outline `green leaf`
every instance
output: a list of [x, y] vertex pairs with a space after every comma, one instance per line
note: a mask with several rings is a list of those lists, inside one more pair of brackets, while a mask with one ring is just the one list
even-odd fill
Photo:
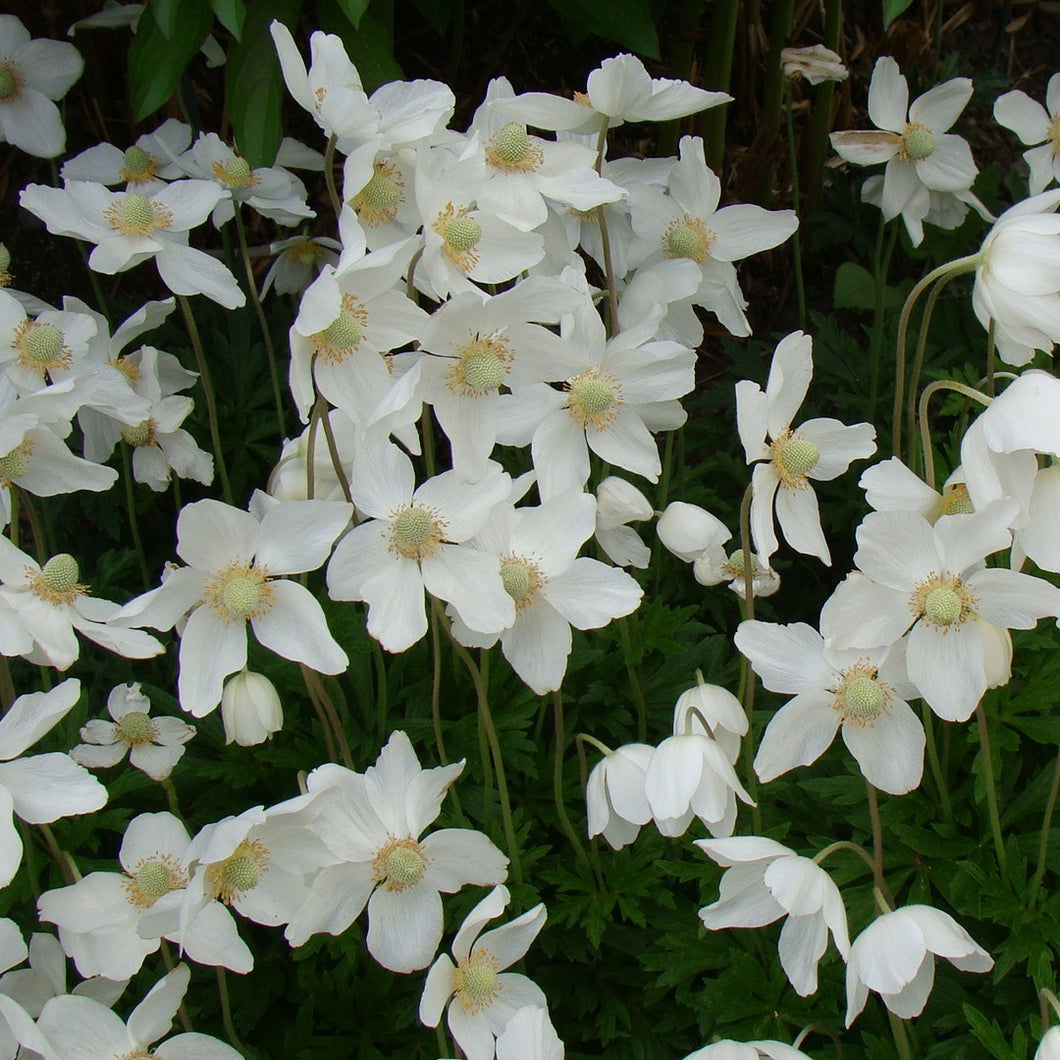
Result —
[[965, 1016], [969, 1023], [972, 1033], [996, 1060], [1017, 1060], [1017, 1055], [1009, 1045], [1005, 1034], [1001, 1029], [996, 1020], [990, 1020], [969, 1004], [962, 1005]]
[[177, 25], [180, 5], [180, 0], [153, 0], [148, 7], [154, 20], [164, 37], [168, 39], [172, 37]]
[[141, 19], [130, 47], [129, 60], [130, 94], [134, 117], [139, 122], [161, 107], [172, 95], [186, 66], [198, 50], [212, 26], [213, 16], [210, 7], [199, 0], [177, 0], [178, 17], [173, 33], [168, 39], [154, 19]]
[[660, 57], [659, 41], [647, 0], [548, 0], [549, 4], [566, 19], [596, 35], [618, 43], [641, 55], [656, 58]]
[[247, 11], [244, 0], [212, 0], [212, 8], [218, 20], [233, 36], [238, 41], [242, 39], [243, 29]]
[[[853, 262], [844, 262], [836, 271], [833, 300], [834, 308], [847, 308], [869, 310], [875, 310], [876, 287], [873, 275], [864, 267]], [[889, 286], [884, 289], [884, 308], [894, 308], [901, 304], [902, 299], [899, 291]]]
[[444, 37], [448, 29], [451, 18], [451, 6], [449, 0], [414, 0], [416, 9], [428, 24], [432, 26], [439, 35]]
[[363, 16], [367, 10], [369, 5], [369, 0], [336, 0], [338, 7], [354, 27], [355, 29], [359, 28]]
[[241, 39], [230, 49], [226, 66], [226, 83], [234, 136], [240, 151], [252, 167], [272, 165], [282, 138], [281, 108], [286, 90], [269, 27], [274, 18], [289, 25], [297, 19], [300, 8], [300, 0], [258, 0], [248, 9]]
[[883, 5], [884, 27], [887, 28], [891, 22], [911, 6], [913, 0], [883, 0]]

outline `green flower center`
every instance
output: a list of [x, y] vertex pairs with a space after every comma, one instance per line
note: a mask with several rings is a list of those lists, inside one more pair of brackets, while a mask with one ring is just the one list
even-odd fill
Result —
[[403, 510], [393, 522], [393, 534], [397, 548], [416, 552], [431, 541], [436, 536], [436, 524], [427, 510], [413, 505]]
[[950, 626], [960, 618], [964, 603], [959, 593], [950, 587], [941, 586], [930, 591], [924, 601], [924, 615], [930, 622], [944, 626]]
[[357, 197], [370, 211], [388, 212], [394, 209], [402, 200], [402, 193], [400, 188], [392, 178], [380, 170], [376, 170]]
[[60, 553], [50, 558], [41, 569], [41, 578], [45, 586], [54, 592], [62, 594], [70, 592], [77, 587], [79, 575], [79, 567], [74, 557], [66, 553]]
[[443, 238], [448, 247], [459, 253], [468, 251], [475, 247], [481, 237], [482, 232], [481, 227], [475, 219], [469, 216], [458, 216], [447, 221], [444, 226]]
[[160, 860], [153, 860], [148, 862], [134, 874], [135, 884], [146, 898], [156, 900], [171, 891], [177, 889], [170, 869]]
[[257, 860], [251, 854], [231, 857], [225, 864], [221, 875], [223, 885], [228, 889], [234, 892], [241, 892], [254, 888], [262, 877], [262, 870]]
[[480, 1012], [489, 1006], [500, 991], [500, 985], [498, 981], [498, 962], [492, 954], [484, 950], [476, 950], [470, 957], [460, 962], [457, 971], [457, 996], [462, 1008], [469, 1012]]
[[843, 697], [847, 715], [862, 721], [874, 721], [881, 713], [885, 703], [885, 694], [876, 681], [868, 677], [863, 676], [855, 678], [845, 686]]
[[156, 734], [155, 726], [149, 715], [143, 712], [133, 711], [123, 715], [118, 724], [119, 735], [123, 742], [133, 745], [138, 745], [151, 742]]
[[229, 160], [224, 166], [224, 170], [225, 176], [228, 182], [234, 185], [242, 185], [247, 183], [251, 176], [251, 167], [245, 158], [237, 156]]
[[344, 310], [328, 327], [324, 333], [324, 339], [328, 346], [335, 349], [355, 349], [363, 337], [362, 323], [355, 314]]
[[135, 447], [143, 447], [154, 442], [154, 425], [152, 420], [148, 419], [135, 426], [125, 425], [121, 427], [120, 433], [123, 440], [129, 445]]
[[18, 81], [13, 71], [7, 67], [0, 67], [0, 101], [6, 101], [16, 96], [18, 92]]
[[228, 579], [221, 592], [221, 601], [225, 609], [232, 615], [244, 618], [249, 617], [258, 607], [262, 595], [261, 582], [246, 575], [236, 574]]
[[5, 244], [0, 243], [0, 274], [6, 274], [10, 268], [11, 260], [11, 254]]
[[792, 476], [798, 478], [804, 477], [820, 460], [820, 451], [813, 443], [803, 438], [792, 438], [782, 447], [779, 458], [784, 469]]
[[669, 233], [667, 237], [667, 249], [672, 257], [691, 258], [695, 255], [699, 248], [699, 236], [692, 228], [686, 225], [676, 225]]
[[531, 590], [532, 579], [530, 571], [525, 564], [517, 562], [503, 564], [500, 572], [503, 586], [508, 595], [518, 602], [523, 600]]
[[426, 866], [426, 859], [419, 851], [409, 846], [402, 845], [394, 848], [386, 857], [385, 870], [388, 879], [402, 889], [417, 883], [423, 876]]
[[23, 446], [19, 446], [0, 458], [0, 482], [9, 483], [19, 478], [26, 473], [29, 461], [29, 453]]
[[530, 140], [524, 127], [516, 122], [509, 122], [501, 128], [494, 138], [492, 145], [495, 152], [503, 161], [512, 164], [522, 161], [530, 151]]
[[913, 122], [908, 124], [901, 138], [901, 144], [904, 154], [909, 161], [914, 161], [922, 160], [930, 156], [935, 150], [935, 140], [930, 128], [920, 123]]
[[463, 372], [464, 380], [471, 389], [480, 393], [485, 393], [498, 390], [505, 378], [505, 367], [501, 360], [496, 354], [489, 352], [472, 353], [463, 360]]
[[44, 322], [36, 322], [26, 331], [19, 350], [32, 362], [46, 367], [58, 360], [64, 345], [64, 336], [62, 331], [54, 325]]
[[[735, 575], [742, 576], [745, 570], [745, 557], [743, 549], [736, 549], [728, 558], [726, 564], [726, 568]], [[759, 563], [756, 556], [752, 555], [750, 561], [750, 567], [752, 575], [757, 575], [759, 571]]]
[[207, 883], [213, 896], [227, 904], [253, 888], [260, 882], [268, 866], [269, 852], [262, 842], [243, 839], [227, 859], [210, 864], [206, 870]]
[[967, 487], [964, 483], [958, 483], [944, 493], [936, 509], [938, 516], [957, 514], [973, 514], [975, 509], [970, 499]]
[[172, 215], [168, 209], [159, 203], [155, 203], [141, 192], [130, 191], [113, 201], [104, 211], [104, 215], [111, 227], [128, 236], [143, 236], [160, 229], [169, 228], [172, 223]]
[[142, 148], [134, 144], [123, 153], [123, 168], [126, 175], [130, 177], [141, 177], [149, 175], [152, 165], [152, 157]]
[[612, 387], [604, 380], [597, 378], [587, 378], [577, 382], [572, 388], [578, 404], [588, 417], [598, 416], [610, 409], [614, 402], [614, 395]]

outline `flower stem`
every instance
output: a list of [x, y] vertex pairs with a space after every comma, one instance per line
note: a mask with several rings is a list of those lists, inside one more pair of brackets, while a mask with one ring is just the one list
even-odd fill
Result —
[[312, 705], [317, 715], [321, 725], [324, 738], [326, 751], [329, 761], [333, 762], [337, 761], [337, 754], [331, 727], [329, 720], [321, 704], [315, 695], [314, 691], [306, 680], [306, 688]]
[[318, 699], [334, 733], [343, 764], [349, 769], [353, 770], [353, 761], [350, 749], [340, 717], [318, 673], [304, 664], [300, 664], [306, 686], [312, 696]]
[[952, 390], [984, 405], [989, 405], [993, 399], [970, 387], [952, 380], [937, 380], [926, 387], [919, 401], [919, 425], [921, 437], [921, 447], [924, 464], [924, 479], [930, 487], [935, 488], [935, 476], [934, 457], [928, 413], [928, 407], [931, 399], [939, 390]]
[[251, 1057], [252, 1055], [240, 1039], [234, 1026], [227, 987], [226, 973], [224, 967], [216, 966], [216, 972], [222, 1015], [222, 1020], [226, 1036], [233, 1047], [245, 1057]]
[[904, 1022], [888, 1009], [888, 1017], [892, 1033], [900, 1060], [912, 1060], [912, 1053]]
[[216, 404], [208, 367], [200, 336], [189, 301], [185, 295], [177, 295], [185, 321], [198, 369], [206, 400], [208, 418], [214, 455], [221, 481], [223, 495], [226, 503], [233, 504], [233, 496], [221, 442]]
[[150, 590], [151, 584], [148, 566], [139, 529], [138, 517], [135, 496], [135, 488], [128, 446], [123, 440], [120, 444], [122, 460], [122, 475], [124, 484], [128, 516], [131, 534], [138, 558], [142, 580], [145, 591]]
[[242, 216], [241, 205], [237, 203], [234, 215], [238, 240], [248, 286], [248, 290], [260, 327], [268, 361], [275, 405], [279, 437], [283, 439], [286, 430], [282, 395], [275, 351], [270, 328], [261, 301], [248, 248], [245, 227]]
[[[609, 308], [607, 333], [608, 337], [614, 336], [619, 331], [617, 286], [614, 271], [609, 234], [604, 206], [598, 206], [595, 211], [601, 233], [601, 246], [607, 287]], [[606, 115], [601, 117], [601, 126], [598, 136], [595, 168], [599, 175], [602, 170], [602, 163], [606, 148], [609, 119]]]
[[328, 193], [337, 222], [342, 207], [342, 203], [337, 190], [334, 173], [334, 163], [337, 135], [331, 134], [326, 147], [324, 159], [324, 174]]
[[1033, 910], [1037, 896], [1046, 868], [1046, 858], [1048, 849], [1051, 821], [1060, 788], [1060, 752], [1058, 752], [1055, 765], [1050, 789], [1043, 817], [1036, 869], [1030, 885], [1026, 908]]
[[866, 780], [867, 798], [873, 842], [873, 859], [875, 886], [891, 911], [895, 908], [894, 898], [886, 882], [884, 874], [884, 852], [882, 830], [876, 788]]
[[159, 781], [166, 795], [168, 805], [171, 813], [181, 821], [186, 823], [184, 816], [180, 808], [176, 790], [170, 778], [167, 777]]
[[1007, 882], [1008, 878], [1007, 859], [1001, 827], [994, 770], [987, 721], [984, 708], [981, 701], [976, 707], [976, 714], [984, 772], [984, 780], [992, 835], [998, 863], [1003, 879]]
[[642, 743], [646, 741], [647, 729], [647, 710], [645, 698], [638, 668], [633, 657], [632, 643], [626, 618], [619, 618], [616, 623], [619, 632], [627, 675], [629, 679], [637, 712], [638, 740]]
[[887, 223], [881, 216], [874, 257], [874, 315], [872, 329], [870, 333], [870, 386], [867, 416], [868, 422], [875, 422], [876, 409], [878, 404], [883, 340], [884, 306], [890, 261], [897, 241], [898, 225], [892, 225], [885, 252], [883, 248], [884, 233]]
[[926, 740], [926, 747], [929, 764], [935, 783], [942, 809], [944, 820], [948, 823], [952, 823], [953, 817], [952, 801], [936, 746], [934, 730], [934, 715], [926, 703], [922, 702], [921, 708]]
[[865, 863], [873, 874], [875, 881], [877, 874], [877, 867], [874, 858], [859, 844], [846, 840], [840, 840], [830, 844], [823, 849], [812, 859], [814, 863], [820, 865], [834, 853], [840, 850], [849, 850], [857, 854]]
[[585, 850], [567, 814], [563, 792], [563, 757], [566, 743], [562, 691], [557, 690], [552, 693], [555, 725], [555, 744], [553, 770], [553, 785], [554, 799], [561, 828], [569, 838], [577, 856], [592, 878], [593, 869]]
[[[800, 212], [800, 197], [798, 159], [795, 141], [791, 82], [787, 78], [783, 78], [785, 118], [788, 144], [793, 206], [798, 216]], [[800, 226], [795, 229], [792, 239], [798, 311], [799, 329], [805, 331], [806, 326], [806, 303], [802, 262], [800, 231], [801, 223], [800, 217]], [[770, 77], [774, 79], [780, 75], [780, 65], [778, 60], [777, 71], [770, 71]], [[790, 24], [790, 3], [788, 3], [789, 19]], [[785, 39], [781, 36], [780, 43]]]
[[[162, 938], [160, 945], [160, 950], [167, 972], [172, 972], [176, 967], [176, 963], [173, 958], [168, 942]], [[193, 1032], [194, 1028], [191, 1020], [183, 1001], [178, 1006], [177, 1014], [184, 1032]]]

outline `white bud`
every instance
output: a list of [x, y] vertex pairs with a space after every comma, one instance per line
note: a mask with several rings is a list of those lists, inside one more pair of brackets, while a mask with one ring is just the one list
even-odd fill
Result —
[[235, 742], [243, 746], [253, 746], [261, 743], [283, 727], [283, 715], [279, 697], [272, 683], [261, 674], [245, 670], [226, 682], [221, 701], [221, 714], [227, 743]]

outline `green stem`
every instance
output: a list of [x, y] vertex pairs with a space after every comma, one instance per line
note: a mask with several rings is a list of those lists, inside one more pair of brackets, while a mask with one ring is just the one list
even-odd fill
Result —
[[987, 721], [982, 702], [976, 706], [976, 714], [984, 772], [984, 779], [991, 830], [998, 864], [1003, 878], [1007, 882], [1008, 878], [1007, 859], [1001, 827], [994, 770]]
[[884, 851], [882, 829], [879, 812], [878, 799], [875, 787], [866, 780], [867, 799], [873, 842], [873, 859], [875, 884], [876, 888], [882, 896], [891, 911], [895, 908], [894, 898], [885, 880], [884, 871]]
[[328, 140], [324, 158], [324, 172], [327, 189], [336, 221], [341, 213], [342, 202], [337, 190], [334, 173], [334, 162], [337, 136], [333, 133]]
[[241, 258], [243, 262], [250, 298], [254, 308], [262, 335], [268, 361], [275, 405], [279, 438], [283, 439], [286, 432], [282, 391], [278, 371], [276, 355], [269, 325], [260, 298], [260, 293], [257, 285], [249, 252], [241, 206], [237, 202], [234, 214]]
[[221, 441], [215, 398], [208, 367], [200, 336], [189, 301], [185, 295], [177, 295], [185, 321], [198, 369], [205, 396], [212, 444], [215, 460], [221, 481], [223, 495], [226, 503], [232, 505], [234, 501]]
[[568, 837], [579, 859], [591, 878], [593, 875], [592, 866], [576, 831], [573, 827], [566, 810], [563, 789], [563, 759], [566, 743], [562, 694], [561, 690], [557, 690], [552, 693], [555, 725], [555, 743], [553, 769], [553, 793], [559, 821], [562, 829]]
[[883, 238], [887, 223], [881, 216], [874, 255], [874, 315], [872, 329], [870, 333], [870, 386], [867, 416], [868, 422], [875, 422], [876, 411], [879, 397], [879, 385], [881, 370], [885, 300], [889, 266], [897, 240], [898, 226], [892, 223], [885, 251], [883, 245]]
[[887, 1008], [888, 1019], [900, 1060], [912, 1060], [913, 1056], [906, 1031], [904, 1022]]
[[[704, 72], [704, 87], [712, 90], [729, 92], [733, 63], [736, 47], [736, 30], [740, 5], [738, 0], [717, 0], [714, 4], [706, 60], [702, 68]], [[700, 115], [698, 123], [699, 130], [704, 142], [705, 158], [708, 165], [719, 177], [724, 154], [727, 104], [708, 109]]]
[[311, 696], [318, 700], [332, 728], [343, 764], [349, 769], [353, 770], [353, 759], [340, 717], [318, 674], [305, 664], [300, 664], [304, 681]]
[[1057, 754], [1049, 795], [1043, 817], [1036, 869], [1030, 885], [1026, 906], [1028, 910], [1033, 910], [1037, 896], [1046, 868], [1046, 859], [1048, 850], [1051, 821], [1060, 788], [1060, 752]]
[[34, 551], [42, 567], [50, 555], [45, 529], [30, 495], [19, 488], [23, 507], [29, 523], [34, 545]]
[[128, 445], [123, 440], [120, 444], [122, 460], [122, 468], [128, 517], [132, 537], [139, 563], [142, 581], [145, 591], [150, 590], [151, 584], [148, 566], [139, 528], [138, 515], [136, 506], [134, 482]]
[[[810, 134], [805, 154], [806, 162], [807, 186], [805, 207], [808, 215], [812, 215], [820, 209], [823, 195], [823, 177], [825, 160], [830, 149], [829, 134], [831, 130], [832, 112], [836, 86], [834, 82], [828, 81], [816, 87]], [[824, 0], [824, 22], [823, 45], [839, 54], [841, 48], [842, 12], [843, 0]]]
[[0, 656], [0, 712], [6, 714], [16, 697], [15, 690], [6, 656]]
[[806, 302], [802, 262], [800, 230], [802, 217], [799, 184], [798, 160], [795, 140], [791, 83], [785, 78], [781, 78], [784, 82], [785, 115], [788, 144], [793, 206], [800, 220], [800, 224], [793, 233], [793, 247], [798, 313], [799, 329], [805, 331], [806, 326]]
[[16, 548], [20, 547], [20, 519], [19, 488], [12, 485], [8, 489], [10, 513], [9, 526], [9, 539]]
[[640, 678], [634, 659], [632, 645], [626, 618], [619, 618], [616, 623], [619, 633], [622, 646], [625, 667], [630, 684], [637, 712], [638, 732], [638, 740], [642, 743], [646, 741], [647, 733], [647, 711], [646, 702]]
[[995, 396], [996, 347], [995, 342], [995, 335], [996, 323], [992, 316], [989, 321], [987, 340], [987, 365], [986, 382], [987, 392], [991, 397]]
[[921, 705], [923, 725], [925, 730], [926, 746], [928, 760], [942, 808], [944, 820], [948, 823], [952, 823], [953, 817], [952, 800], [939, 757], [935, 740], [934, 725], [935, 716], [926, 703], [922, 701]]
[[942, 390], [950, 390], [959, 393], [983, 405], [989, 405], [993, 399], [966, 385], [950, 380], [937, 380], [927, 386], [921, 396], [919, 404], [919, 426], [921, 437], [921, 448], [924, 464], [925, 480], [930, 487], [935, 488], [935, 474], [933, 450], [928, 412], [930, 401], [934, 394]]
[[235, 1029], [232, 1016], [227, 986], [226, 973], [223, 967], [217, 965], [216, 972], [222, 1015], [222, 1020], [226, 1036], [232, 1047], [245, 1057], [252, 1056], [240, 1039]]
[[879, 880], [877, 876], [877, 866], [873, 857], [859, 844], [846, 840], [840, 840], [830, 844], [823, 849], [812, 859], [814, 863], [820, 865], [834, 853], [840, 850], [849, 850], [857, 854], [872, 872], [875, 885], [879, 887]]
[[184, 816], [180, 808], [176, 790], [170, 778], [167, 775], [160, 783], [166, 795], [168, 805], [171, 813], [181, 821], [186, 823]]
[[[172, 972], [176, 967], [176, 963], [173, 958], [168, 942], [164, 939], [161, 940], [160, 950], [167, 972]], [[193, 1032], [194, 1028], [191, 1019], [182, 1000], [178, 1007], [177, 1014], [184, 1032]]]
[[[604, 206], [599, 206], [595, 210], [600, 230], [602, 251], [608, 296], [609, 314], [607, 333], [609, 337], [614, 336], [619, 331], [617, 285], [614, 271], [609, 234]], [[595, 167], [598, 174], [601, 173], [603, 160], [606, 149], [609, 119], [606, 115], [601, 118], [601, 125], [598, 135]]]
[[306, 690], [322, 728], [328, 760], [335, 763], [338, 757], [330, 723], [321, 703], [317, 698], [312, 688], [306, 680]]

